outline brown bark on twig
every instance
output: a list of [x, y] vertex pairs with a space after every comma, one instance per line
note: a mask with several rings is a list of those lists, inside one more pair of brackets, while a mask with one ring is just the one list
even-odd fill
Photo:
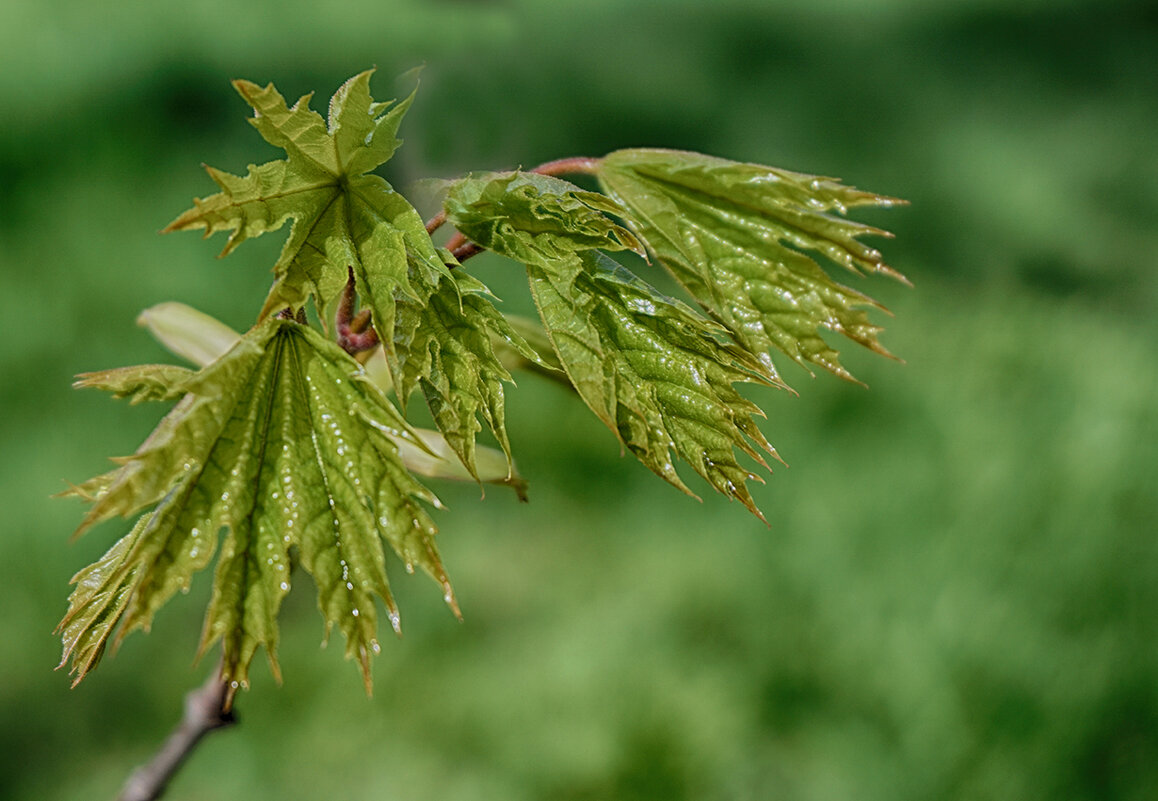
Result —
[[236, 720], [232, 712], [227, 710], [228, 686], [221, 678], [219, 667], [201, 687], [187, 694], [184, 704], [184, 714], [180, 723], [151, 760], [134, 771], [118, 796], [118, 801], [153, 801], [161, 797], [171, 779], [206, 733], [234, 724]]

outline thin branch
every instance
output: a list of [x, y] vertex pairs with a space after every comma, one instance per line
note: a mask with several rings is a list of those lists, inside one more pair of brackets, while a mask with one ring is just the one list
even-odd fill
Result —
[[184, 704], [184, 715], [178, 727], [173, 731], [152, 760], [135, 770], [122, 789], [117, 801], [154, 801], [162, 796], [169, 782], [204, 736], [210, 732], [237, 723], [233, 713], [228, 707], [228, 685], [221, 677], [221, 669], [219, 665], [201, 687], [187, 694]]
[[425, 223], [425, 227], [428, 234], [432, 234], [446, 222], [446, 215], [445, 210], [442, 210], [428, 221]]
[[467, 241], [455, 249], [452, 253], [456, 260], [460, 263], [476, 255], [485, 251], [483, 247], [473, 242]]

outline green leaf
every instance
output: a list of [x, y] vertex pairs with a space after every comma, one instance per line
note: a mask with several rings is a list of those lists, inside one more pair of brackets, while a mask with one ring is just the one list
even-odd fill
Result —
[[129, 397], [131, 405], [146, 401], [175, 400], [184, 394], [184, 387], [195, 373], [187, 368], [170, 365], [141, 365], [79, 374], [73, 386], [77, 388], [96, 388], [111, 392], [118, 398]]
[[903, 201], [846, 187], [831, 179], [678, 151], [641, 149], [616, 151], [601, 161], [597, 175], [603, 189], [631, 212], [627, 221], [653, 253], [713, 317], [726, 326], [740, 344], [762, 357], [766, 367], [772, 368], [767, 352], [775, 347], [802, 365], [813, 363], [845, 378], [851, 378], [835, 350], [821, 336], [820, 329], [835, 331], [882, 355], [892, 355], [879, 343], [880, 328], [871, 322], [865, 309], [884, 309], [868, 296], [833, 281], [804, 251], [813, 251], [854, 272], [881, 273], [905, 280], [885, 264], [879, 251], [858, 241], [864, 235], [890, 236], [887, 232], [832, 215], [860, 205], [893, 206]]
[[690, 495], [674, 466], [673, 454], [687, 462], [718, 491], [741, 502], [761, 519], [745, 482], [758, 478], [737, 462], [736, 448], [767, 468], [756, 446], [776, 456], [752, 418], [760, 409], [735, 391], [734, 381], [781, 385], [765, 365], [740, 348], [723, 343], [727, 333], [683, 304], [662, 295], [602, 254], [599, 249], [625, 250], [635, 245], [605, 213], [626, 214], [618, 205], [553, 178], [505, 174], [489, 180], [465, 181], [450, 189], [445, 206], [449, 220], [480, 245], [526, 264], [535, 301], [559, 362], [582, 399], [648, 468]]
[[[388, 435], [397, 447], [404, 466], [414, 473], [434, 478], [477, 481], [511, 486], [522, 500], [526, 498], [526, 483], [514, 467], [507, 454], [485, 446], [475, 446], [476, 471], [473, 476], [440, 433], [413, 428], [424, 446], [418, 448], [409, 439]], [[184, 304], [169, 302], [150, 307], [140, 314], [137, 322], [144, 326], [168, 348], [204, 367], [222, 356], [241, 339], [241, 334], [212, 317]], [[533, 340], [537, 345], [530, 353], [519, 337], [510, 338], [496, 331], [491, 331], [491, 345], [504, 367], [509, 363], [530, 367], [544, 373], [562, 375], [557, 363], [550, 367], [542, 361], [540, 354], [550, 354], [550, 343], [537, 322], [520, 318], [506, 318], [506, 322], [522, 337]], [[112, 382], [123, 373], [127, 377], [139, 370], [163, 370], [180, 371], [185, 368], [162, 366], [126, 367], [100, 373], [83, 374], [74, 386], [94, 386], [117, 392], [118, 386]], [[380, 346], [367, 356], [362, 364], [366, 377], [388, 394], [394, 388], [383, 350]], [[87, 482], [64, 493], [90, 500], [98, 488]], [[151, 397], [144, 388], [133, 395], [133, 402]], [[171, 385], [164, 385], [169, 398], [175, 397]], [[103, 383], [96, 379], [111, 376]], [[470, 281], [468, 277], [460, 276], [461, 281]]]
[[611, 251], [630, 250], [643, 253], [642, 245], [632, 233], [605, 215], [627, 216], [626, 210], [608, 197], [599, 193], [585, 191], [559, 178], [524, 172], [474, 174], [451, 185], [444, 202], [447, 219], [468, 238], [500, 254], [524, 263], [561, 258], [578, 251], [598, 248]]
[[502, 383], [513, 380], [495, 352], [494, 341], [499, 340], [531, 362], [541, 361], [539, 357], [487, 299], [486, 286], [459, 269], [448, 279], [443, 280], [423, 305], [401, 300], [398, 305], [396, 350], [399, 373], [393, 378], [399, 399], [403, 400], [420, 386], [437, 426], [471, 475], [477, 477], [475, 436], [481, 429], [480, 418], [484, 421], [506, 455], [511, 470], [510, 446], [505, 424], [505, 398]]
[[767, 464], [755, 446], [776, 457], [752, 418], [762, 412], [733, 387], [736, 382], [776, 383], [757, 361], [740, 349], [721, 342], [723, 331], [674, 299], [667, 298], [597, 251], [589, 251], [549, 264], [528, 264], [532, 293], [562, 365], [583, 400], [646, 466], [681, 490], [692, 494], [679, 478], [673, 460], [673, 452], [720, 492], [739, 501], [763, 520], [745, 483], [750, 479], [761, 480], [737, 461], [736, 449], [766, 468]]
[[93, 665], [111, 635], [114, 644], [135, 628], [148, 628], [157, 610], [177, 591], [187, 589], [194, 573], [206, 567], [219, 549], [213, 590], [202, 639], [202, 650], [222, 639], [225, 679], [243, 685], [256, 649], [266, 648], [276, 675], [277, 611], [290, 586], [291, 552], [314, 578], [327, 631], [336, 625], [346, 638], [348, 656], [357, 657], [369, 688], [369, 658], [377, 649], [377, 598], [382, 600], [396, 629], [399, 621], [385, 573], [384, 539], [410, 569], [420, 565], [440, 583], [449, 604], [458, 611], [433, 540], [435, 529], [423, 506], [438, 501], [410, 475], [400, 460], [395, 442], [399, 438], [421, 448], [422, 443], [349, 355], [309, 327], [271, 317], [243, 337], [229, 352], [186, 382], [184, 396], [120, 469], [80, 486], [94, 502], [80, 530], [114, 516], [144, 512], [134, 529], [95, 564], [77, 574], [70, 608], [59, 629], [65, 636], [64, 658], [79, 681]]
[[209, 174], [222, 191], [202, 200], [169, 224], [165, 231], [204, 229], [207, 236], [218, 231], [231, 231], [223, 256], [246, 239], [279, 229], [289, 218], [295, 221], [274, 270], [277, 278], [262, 312], [263, 317], [287, 307], [297, 309], [312, 297], [320, 310], [328, 310], [346, 285], [349, 270], [353, 270], [359, 295], [372, 310], [374, 325], [384, 343], [392, 343], [396, 295], [401, 293], [425, 303], [412, 284], [416, 272], [423, 286], [432, 287], [448, 272], [415, 209], [382, 178], [366, 173], [391, 158], [400, 143], [395, 133], [415, 94], [396, 104], [374, 102], [369, 91], [370, 70], [350, 78], [332, 97], [327, 121], [309, 108], [309, 94], [290, 107], [272, 84], [264, 87], [245, 81], [235, 81], [235, 88], [256, 113], [251, 122], [266, 141], [287, 151], [287, 159], [250, 167], [244, 178], [209, 168]]

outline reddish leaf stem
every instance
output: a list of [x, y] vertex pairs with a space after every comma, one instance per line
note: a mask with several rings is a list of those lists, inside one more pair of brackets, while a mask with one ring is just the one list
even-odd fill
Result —
[[335, 325], [338, 344], [351, 355], [370, 350], [380, 344], [376, 331], [370, 327], [371, 317], [369, 309], [364, 309], [355, 314], [354, 309], [356, 294], [356, 284], [352, 268], [348, 268], [348, 280], [339, 302], [335, 317]]
[[529, 171], [535, 173], [554, 176], [568, 174], [595, 174], [600, 166], [602, 159], [587, 157], [570, 157], [547, 162], [539, 165]]

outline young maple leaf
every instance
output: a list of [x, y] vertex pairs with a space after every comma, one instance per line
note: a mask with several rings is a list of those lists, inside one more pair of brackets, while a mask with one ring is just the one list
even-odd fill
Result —
[[350, 79], [332, 96], [327, 122], [309, 108], [309, 94], [290, 108], [276, 89], [236, 80], [234, 87], [256, 112], [251, 122], [268, 142], [286, 150], [288, 159], [251, 167], [244, 179], [210, 168], [208, 173], [222, 189], [173, 221], [165, 231], [204, 229], [207, 235], [223, 230], [232, 231], [223, 256], [247, 238], [280, 228], [289, 217], [295, 221], [275, 268], [277, 279], [266, 301], [261, 317], [287, 307], [298, 308], [311, 296], [321, 312], [332, 306], [352, 273], [361, 302], [369, 309], [403, 410], [412, 391], [421, 387], [441, 432], [472, 476], [478, 476], [475, 440], [481, 417], [503, 448], [508, 464], [508, 480], [515, 477], [505, 426], [502, 382], [512, 379], [494, 351], [491, 341], [496, 338], [530, 361], [541, 359], [503, 319], [477, 285], [463, 295], [464, 279], [454, 279], [414, 207], [379, 176], [365, 173], [388, 161], [400, 144], [395, 133], [415, 94], [395, 105], [371, 100], [368, 70]]
[[293, 558], [313, 577], [327, 630], [335, 626], [346, 636], [347, 656], [357, 658], [369, 689], [371, 654], [376, 651], [376, 597], [384, 602], [395, 630], [399, 618], [386, 577], [384, 542], [410, 567], [421, 566], [441, 585], [447, 602], [458, 611], [434, 541], [435, 528], [422, 504], [438, 505], [434, 496], [413, 478], [398, 453], [399, 440], [419, 449], [426, 447], [355, 360], [333, 342], [306, 326], [272, 316], [245, 335], [225, 354], [200, 371], [165, 372], [152, 369], [89, 375], [86, 383], [137, 397], [134, 381], [156, 398], [156, 385], [171, 382], [163, 395], [182, 398], [142, 445], [115, 470], [81, 485], [72, 492], [94, 503], [79, 530], [113, 517], [143, 513], [135, 527], [98, 561], [75, 576], [69, 610], [60, 626], [65, 646], [62, 664], [71, 659], [77, 682], [93, 667], [116, 628], [114, 644], [135, 628], [148, 628], [156, 611], [218, 554], [214, 587], [202, 638], [202, 651], [220, 639], [224, 648], [223, 679], [243, 685], [256, 650], [264, 646], [277, 675], [278, 609], [290, 585]]
[[683, 491], [692, 494], [676, 473], [673, 451], [716, 489], [760, 516], [745, 482], [758, 478], [736, 461], [736, 449], [767, 468], [759, 450], [776, 456], [752, 418], [762, 412], [735, 390], [734, 382], [779, 383], [755, 356], [726, 341], [725, 331], [684, 304], [665, 297], [599, 251], [643, 250], [638, 238], [606, 215], [630, 216], [616, 201], [553, 177], [513, 172], [473, 176], [451, 186], [444, 205], [449, 220], [479, 244], [526, 265], [532, 293], [557, 360], [581, 398], [645, 466]]
[[371, 311], [374, 325], [392, 363], [396, 295], [403, 295], [422, 305], [448, 270], [433, 244], [416, 209], [383, 179], [368, 172], [387, 162], [402, 143], [396, 136], [401, 120], [413, 101], [414, 93], [399, 103], [373, 101], [369, 90], [370, 70], [350, 78], [331, 98], [327, 121], [308, 107], [312, 95], [303, 96], [291, 108], [272, 84], [263, 87], [240, 79], [232, 85], [256, 113], [250, 121], [267, 142], [286, 151], [287, 159], [249, 166], [247, 176], [238, 177], [207, 166], [207, 171], [222, 192], [201, 200], [167, 226], [165, 231], [204, 229], [206, 237], [221, 230], [232, 232], [221, 256], [226, 255], [248, 238], [279, 229], [290, 217], [295, 221], [274, 269], [276, 279], [261, 314], [262, 318], [287, 307], [299, 308], [312, 296], [320, 311], [331, 307], [344, 288], [352, 270], [358, 294]]
[[672, 451], [721, 493], [742, 503], [763, 521], [745, 482], [760, 479], [736, 461], [736, 448], [765, 468], [769, 467], [755, 446], [778, 459], [752, 417], [764, 413], [735, 389], [733, 383], [754, 382], [777, 385], [772, 377], [763, 374], [761, 364], [739, 348], [720, 342], [720, 328], [675, 299], [667, 298], [598, 251], [585, 251], [577, 259], [527, 265], [532, 293], [544, 324], [566, 372], [583, 400], [645, 466], [684, 492], [695, 497], [678, 476], [672, 457]]
[[628, 223], [654, 255], [714, 318], [726, 326], [737, 341], [772, 368], [768, 351], [775, 347], [803, 366], [811, 362], [849, 380], [851, 376], [840, 363], [837, 351], [822, 338], [819, 328], [835, 331], [882, 355], [891, 356], [877, 338], [881, 328], [870, 321], [865, 309], [885, 309], [866, 295], [833, 281], [805, 251], [814, 250], [853, 272], [882, 273], [904, 281], [904, 277], [887, 266], [878, 251], [857, 239], [866, 234], [890, 236], [887, 232], [826, 213], [863, 205], [894, 206], [904, 201], [854, 189], [830, 179], [759, 165], [736, 162], [691, 152], [651, 149], [616, 151], [599, 161], [597, 176], [602, 188], [629, 211]]

